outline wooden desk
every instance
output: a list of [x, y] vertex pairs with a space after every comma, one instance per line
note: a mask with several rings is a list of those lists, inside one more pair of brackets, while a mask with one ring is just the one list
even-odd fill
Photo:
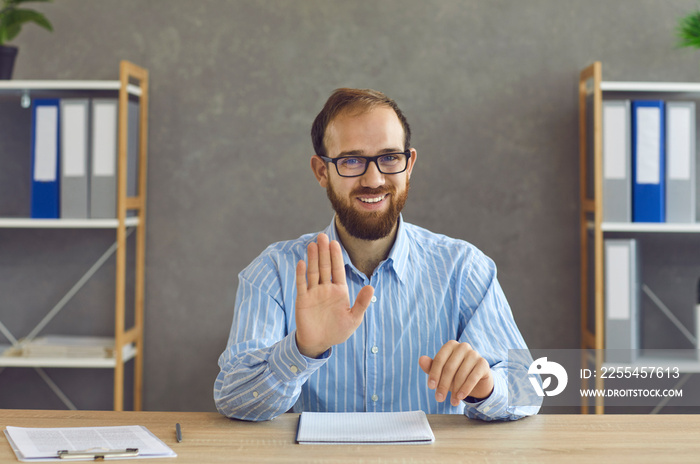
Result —
[[[255, 423], [227, 419], [217, 413], [66, 411], [0, 410], [0, 428], [4, 430], [7, 425], [29, 427], [103, 426], [110, 425], [143, 425], [160, 438], [179, 455], [175, 458], [131, 462], [209, 463], [226, 462], [358, 463], [363, 462], [449, 462], [568, 463], [572, 462], [599, 463], [606, 462], [631, 463], [700, 462], [700, 415], [539, 415], [515, 422], [489, 423], [474, 421], [458, 415], [428, 415], [436, 440], [433, 445], [338, 445], [298, 445], [294, 443], [298, 414], [286, 414], [272, 421]], [[17, 462], [3, 433], [0, 439], [0, 463]], [[177, 444], [175, 437], [175, 422], [181, 422], [184, 442]]]

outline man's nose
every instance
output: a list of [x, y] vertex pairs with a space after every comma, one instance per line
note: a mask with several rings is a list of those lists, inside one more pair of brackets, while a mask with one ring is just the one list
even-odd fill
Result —
[[370, 162], [365, 173], [361, 177], [360, 182], [363, 187], [376, 188], [381, 186], [385, 184], [385, 176], [379, 170], [375, 160], [374, 162]]

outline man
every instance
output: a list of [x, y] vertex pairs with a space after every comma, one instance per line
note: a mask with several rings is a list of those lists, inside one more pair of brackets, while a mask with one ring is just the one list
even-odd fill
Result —
[[326, 192], [336, 213], [329, 227], [321, 233], [271, 245], [240, 274], [232, 328], [226, 349], [219, 358], [220, 371], [213, 390], [218, 411], [229, 417], [254, 421], [271, 419], [287, 411], [370, 411], [423, 410], [427, 413], [465, 413], [468, 417], [486, 420], [510, 420], [536, 413], [540, 406], [518, 407], [509, 405], [508, 395], [517, 395], [519, 388], [508, 382], [508, 370], [521, 381], [528, 376], [526, 363], [507, 363], [508, 349], [527, 350], [498, 281], [494, 263], [470, 243], [432, 233], [404, 221], [400, 214], [406, 200], [418, 153], [410, 145], [410, 126], [394, 101], [374, 90], [338, 89], [332, 94], [312, 125], [312, 139], [316, 153], [311, 159], [312, 172]]

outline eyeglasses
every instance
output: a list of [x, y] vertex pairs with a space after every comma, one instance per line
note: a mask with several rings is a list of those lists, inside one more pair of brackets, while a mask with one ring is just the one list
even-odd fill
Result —
[[364, 175], [371, 161], [375, 163], [380, 173], [385, 174], [397, 174], [405, 171], [411, 154], [409, 149], [402, 152], [392, 152], [370, 157], [360, 156], [342, 156], [334, 158], [318, 155], [323, 161], [333, 163], [336, 167], [339, 176], [344, 177], [356, 177]]

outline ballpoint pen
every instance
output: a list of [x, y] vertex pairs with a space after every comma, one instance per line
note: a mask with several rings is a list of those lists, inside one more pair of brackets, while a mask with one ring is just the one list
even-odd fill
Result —
[[138, 448], [132, 448], [112, 450], [104, 448], [94, 448], [96, 449], [82, 450], [59, 450], [56, 455], [63, 460], [104, 460], [107, 458], [124, 458], [137, 457], [139, 456], [139, 452]]

